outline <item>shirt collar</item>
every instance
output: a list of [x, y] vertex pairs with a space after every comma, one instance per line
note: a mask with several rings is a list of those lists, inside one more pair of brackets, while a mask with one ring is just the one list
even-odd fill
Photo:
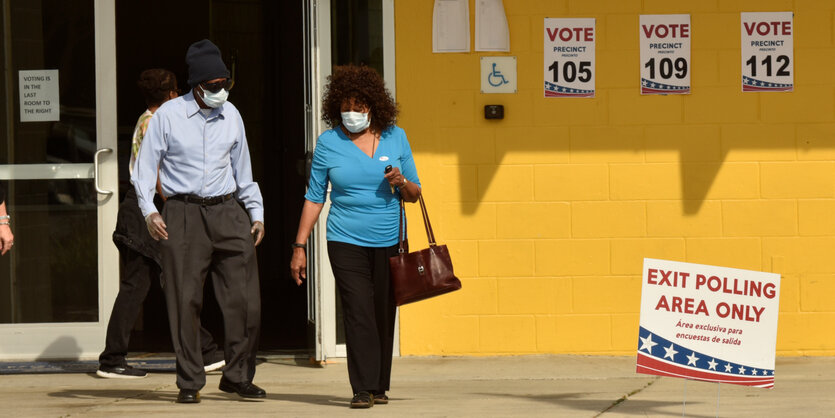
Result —
[[[201, 109], [194, 96], [193, 88], [186, 95], [182, 96], [186, 104], [186, 117], [189, 118], [199, 113]], [[224, 118], [223, 116], [224, 104], [219, 107], [213, 109], [206, 118], [208, 120], [217, 117]]]

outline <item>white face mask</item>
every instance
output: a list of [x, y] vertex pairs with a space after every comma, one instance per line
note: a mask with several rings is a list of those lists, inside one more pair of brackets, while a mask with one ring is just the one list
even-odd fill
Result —
[[363, 131], [370, 126], [370, 121], [367, 113], [355, 112], [341, 112], [342, 123], [349, 132], [354, 133], [358, 133]]
[[226, 89], [222, 89], [215, 93], [205, 90], [201, 87], [203, 94], [202, 101], [203, 99], [204, 104], [212, 108], [216, 108], [220, 106], [226, 102], [229, 93]]

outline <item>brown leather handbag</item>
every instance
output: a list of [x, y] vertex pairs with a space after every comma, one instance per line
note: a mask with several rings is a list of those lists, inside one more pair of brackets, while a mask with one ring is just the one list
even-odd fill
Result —
[[390, 258], [390, 270], [395, 303], [399, 306], [429, 298], [457, 290], [462, 287], [460, 280], [454, 275], [452, 262], [446, 245], [437, 245], [433, 233], [422, 194], [419, 199], [429, 244], [429, 248], [414, 252], [408, 252], [404, 223], [405, 215], [405, 202], [400, 199], [399, 244], [398, 254]]

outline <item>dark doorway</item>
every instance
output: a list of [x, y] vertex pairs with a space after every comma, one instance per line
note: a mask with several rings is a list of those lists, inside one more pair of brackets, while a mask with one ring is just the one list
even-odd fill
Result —
[[[143, 2], [117, 2], [118, 123], [119, 127], [118, 150], [121, 197], [130, 186], [128, 168], [131, 137], [137, 118], [146, 109], [135, 83], [143, 69], [159, 67], [169, 69], [176, 74], [184, 95], [189, 92], [185, 53], [191, 43], [207, 37], [217, 44], [236, 82], [229, 98], [240, 111], [244, 119], [252, 160], [254, 176], [264, 197], [266, 236], [258, 251], [262, 306], [261, 350], [308, 350], [307, 333], [307, 301], [305, 288], [296, 286], [289, 278], [290, 243], [294, 240], [305, 188], [303, 172], [304, 150], [303, 1], [276, 2], [268, 0], [201, 0], [179, 1], [150, 0]], [[158, 283], [154, 283], [132, 334], [130, 351], [172, 352], [163, 293]], [[202, 321], [218, 340], [222, 340], [222, 318], [210, 285], [206, 285]]]

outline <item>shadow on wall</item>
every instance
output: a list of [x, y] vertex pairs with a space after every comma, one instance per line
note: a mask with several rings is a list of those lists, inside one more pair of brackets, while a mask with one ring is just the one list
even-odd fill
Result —
[[[710, 199], [749, 198], [761, 195], [758, 185], [745, 182], [739, 171], [759, 177], [758, 163], [824, 162], [828, 159], [817, 156], [806, 158], [805, 154], [811, 152], [827, 155], [835, 152], [835, 144], [826, 128], [803, 129], [801, 123], [770, 125], [760, 123], [736, 124], [645, 126], [602, 125], [586, 127], [576, 126], [521, 126], [517, 123], [503, 127], [503, 122], [477, 123], [474, 129], [482, 134], [494, 136], [495, 146], [473, 142], [465, 145], [455, 141], [439, 141], [432, 144], [421, 144], [420, 150], [458, 155], [458, 175], [460, 180], [476, 174], [477, 190], [466, 189], [473, 186], [464, 181], [458, 182], [460, 196], [475, 196], [461, 202], [463, 214], [473, 214], [487, 198], [487, 190], [497, 179], [497, 174], [503, 166], [518, 165], [533, 166], [534, 188], [539, 183], [557, 186], [579, 179], [568, 176], [540, 177], [537, 167], [556, 166], [568, 168], [575, 164], [602, 165], [608, 167], [607, 190], [604, 186], [597, 199], [562, 198], [555, 191], [547, 201], [600, 200], [641, 200], [650, 199], [681, 200], [684, 216], [697, 214], [705, 201]], [[718, 177], [722, 179], [723, 197], [710, 197]], [[440, 128], [441, 139], [461, 128]], [[761, 159], [754, 156], [738, 157], [743, 154], [774, 156]], [[798, 181], [816, 182], [813, 178], [806, 179], [799, 175]], [[534, 193], [534, 201], [544, 200]], [[672, 183], [677, 174], [678, 183]]]
[[64, 369], [64, 365], [75, 368], [78, 367], [71, 362], [77, 362], [80, 358], [82, 350], [75, 338], [71, 336], [60, 336], [54, 341], [37, 357], [36, 361], [46, 363], [50, 366], [55, 368]]
[[[793, 52], [795, 91], [783, 93], [742, 93], [740, 76], [740, 26], [738, 13], [729, 13], [735, 6], [704, 5], [706, 11], [692, 14], [692, 26], [710, 28], [693, 39], [691, 55], [693, 64], [692, 95], [640, 95], [638, 28], [639, 15], [665, 9], [688, 13], [695, 1], [667, 1], [651, 6], [637, 0], [620, 2], [558, 1], [504, 2], [510, 30], [511, 47], [508, 53], [474, 51], [463, 53], [439, 54], [432, 52], [432, 1], [396, 7], [398, 99], [402, 106], [402, 124], [416, 152], [437, 155], [442, 165], [457, 166], [457, 184], [445, 179], [446, 188], [458, 188], [462, 214], [473, 215], [483, 202], [548, 202], [654, 200], [681, 201], [683, 216], [696, 215], [708, 200], [775, 198], [758, 183], [758, 163], [830, 161], [835, 153], [835, 106], [830, 58], [832, 24], [821, 21], [821, 36], [796, 34]], [[543, 98], [543, 17], [596, 17], [595, 98]], [[513, 94], [480, 93], [480, 59], [489, 56], [516, 56], [518, 91]], [[787, 169], [771, 170], [769, 182], [789, 173], [780, 186], [788, 199], [793, 184], [814, 192], [802, 196], [831, 198], [831, 183], [803, 176], [816, 170], [804, 170], [803, 175]], [[832, 13], [831, 2], [820, 2], [813, 8], [796, 11], [795, 22], [809, 21]], [[585, 181], [584, 175], [570, 171], [577, 163], [601, 167], [594, 182]], [[484, 105], [504, 105], [504, 120], [484, 120]], [[562, 193], [566, 183], [574, 181], [582, 193]], [[742, 182], [741, 174], [750, 174], [750, 182]], [[831, 177], [824, 168], [818, 175]]]

